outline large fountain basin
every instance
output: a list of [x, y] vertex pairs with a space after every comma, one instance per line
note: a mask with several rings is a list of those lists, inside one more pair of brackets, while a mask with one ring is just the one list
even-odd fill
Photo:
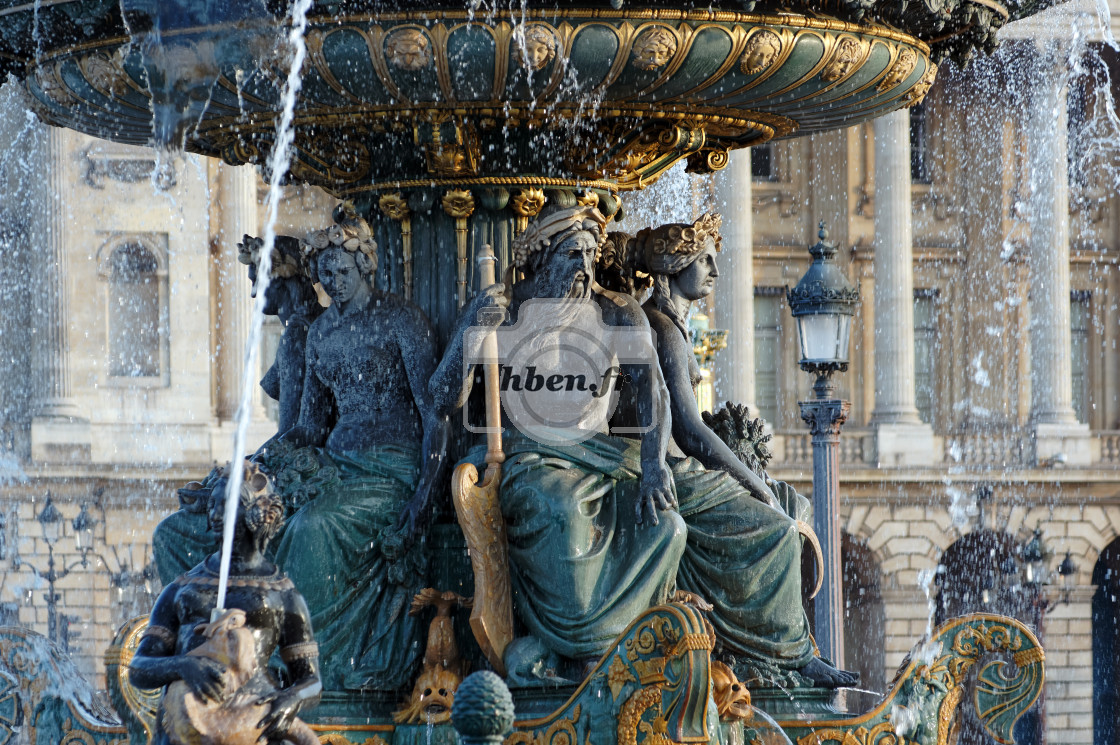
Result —
[[[920, 100], [936, 75], [929, 43], [884, 25], [788, 13], [769, 14], [673, 9], [562, 9], [476, 15], [464, 10], [313, 14], [307, 36], [308, 54], [295, 116], [297, 155], [290, 175], [340, 195], [441, 181], [507, 185], [530, 176], [533, 182], [641, 189], [679, 159], [688, 158], [692, 171], [718, 170], [732, 148], [855, 124]], [[80, 43], [43, 43], [17, 62], [39, 115], [48, 122], [118, 142], [141, 144], [180, 137], [186, 149], [235, 163], [267, 163], [289, 59], [278, 22], [264, 31], [224, 22], [164, 30], [157, 48], [125, 33], [117, 3], [47, 2], [39, 9], [41, 25], [58, 16], [92, 19]], [[9, 34], [31, 6], [11, 6], [0, 17], [9, 35], [9, 58], [20, 58]], [[177, 128], [153, 124], [153, 114], [171, 107], [182, 115]]]

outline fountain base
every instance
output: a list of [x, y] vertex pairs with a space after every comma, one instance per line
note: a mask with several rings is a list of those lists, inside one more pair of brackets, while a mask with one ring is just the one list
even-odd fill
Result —
[[[960, 716], [973, 716], [998, 743], [1013, 743], [1013, 726], [1037, 699], [1043, 687], [1044, 653], [1031, 631], [1014, 619], [982, 613], [951, 620], [915, 647], [900, 670], [889, 693], [871, 710], [858, 715], [827, 713], [827, 702], [833, 693], [753, 691], [755, 710], [746, 718], [718, 714], [711, 669], [710, 640], [699, 612], [689, 606], [671, 604], [651, 609], [637, 619], [565, 702], [543, 717], [529, 714], [531, 695], [517, 694], [519, 719], [505, 745], [573, 745], [616, 742], [623, 745], [711, 742], [724, 744], [773, 740], [768, 711], [791, 741], [800, 745], [869, 745], [887, 734], [901, 736], [900, 743], [948, 744]], [[126, 623], [106, 654], [107, 677], [119, 720], [83, 682], [61, 649], [36, 634], [16, 627], [0, 627], [0, 681], [11, 684], [0, 688], [0, 745], [7, 745], [24, 725], [32, 742], [131, 744], [151, 742], [159, 692], [138, 690], [127, 684], [127, 667], [145, 627], [146, 618]], [[396, 702], [372, 693], [326, 696], [321, 706], [307, 720], [322, 742], [334, 745], [450, 745], [458, 739], [451, 725], [395, 725], [390, 712]], [[973, 706], [957, 714], [967, 692]], [[541, 692], [540, 699], [555, 698], [556, 692]]]

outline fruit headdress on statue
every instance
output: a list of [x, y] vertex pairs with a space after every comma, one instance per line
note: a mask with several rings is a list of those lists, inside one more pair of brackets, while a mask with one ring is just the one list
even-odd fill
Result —
[[595, 233], [601, 247], [606, 238], [605, 228], [608, 220], [594, 205], [579, 205], [574, 207], [556, 208], [551, 211], [547, 208], [520, 234], [514, 240], [512, 246], [512, 265], [518, 269], [534, 271], [547, 255], [546, 249], [561, 242], [572, 233], [583, 230], [589, 230]]
[[348, 202], [343, 202], [335, 208], [332, 216], [336, 224], [312, 233], [299, 243], [311, 278], [317, 277], [317, 259], [324, 251], [335, 248], [345, 250], [353, 255], [358, 269], [367, 280], [372, 277], [378, 266], [377, 244], [373, 237], [372, 231], [365, 219], [358, 215], [353, 205]]

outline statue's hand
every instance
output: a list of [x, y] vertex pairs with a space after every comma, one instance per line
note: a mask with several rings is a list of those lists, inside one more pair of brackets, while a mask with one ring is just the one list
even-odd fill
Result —
[[497, 283], [480, 291], [464, 308], [459, 318], [459, 324], [460, 332], [469, 327], [498, 327], [508, 315], [506, 309], [510, 301], [505, 293], [505, 284]]
[[658, 512], [677, 508], [677, 502], [673, 490], [672, 478], [667, 468], [662, 464], [658, 464], [656, 468], [643, 468], [640, 494], [636, 507], [636, 517], [638, 525], [647, 524], [647, 515], [649, 524], [655, 525], [659, 523]]
[[432, 515], [432, 501], [426, 489], [416, 493], [403, 508], [397, 522], [397, 528], [403, 540], [400, 549], [402, 554], [426, 531]]
[[225, 698], [226, 691], [225, 666], [215, 660], [201, 656], [181, 655], [179, 665], [179, 676], [200, 699], [220, 702]]
[[269, 713], [262, 718], [258, 724], [258, 728], [263, 729], [262, 739], [267, 742], [279, 741], [285, 738], [299, 711], [300, 698], [289, 691], [285, 690], [260, 699], [257, 703], [272, 705]]
[[505, 292], [505, 284], [497, 283], [482, 290], [473, 300], [468, 309], [467, 315], [472, 325], [491, 326], [498, 326], [504, 318], [505, 313], [479, 312], [489, 309], [505, 310], [508, 306], [509, 300]]

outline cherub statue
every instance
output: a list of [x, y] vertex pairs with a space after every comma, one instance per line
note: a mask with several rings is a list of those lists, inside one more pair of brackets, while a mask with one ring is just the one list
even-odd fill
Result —
[[[321, 687], [318, 670], [318, 648], [314, 640], [307, 605], [292, 583], [265, 555], [268, 543], [284, 521], [284, 508], [270, 480], [255, 464], [246, 460], [244, 481], [240, 491], [225, 609], [216, 615], [220, 556], [216, 552], [164, 588], [150, 615], [149, 625], [130, 666], [131, 683], [140, 688], [167, 687], [160, 706], [156, 741], [173, 745], [250, 745], [288, 741], [300, 745], [315, 745], [317, 737], [296, 715], [318, 703]], [[214, 490], [210, 500], [209, 518], [212, 531], [222, 533], [225, 490]], [[278, 649], [292, 683], [281, 686], [268, 668], [268, 659]]]

